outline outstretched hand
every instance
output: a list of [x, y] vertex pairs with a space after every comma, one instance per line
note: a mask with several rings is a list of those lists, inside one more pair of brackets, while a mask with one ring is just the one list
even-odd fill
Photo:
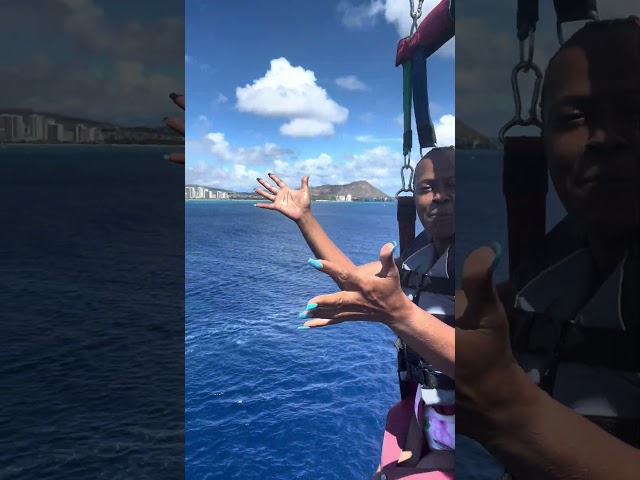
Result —
[[313, 265], [321, 271], [331, 277], [340, 287], [344, 291], [334, 294], [315, 297], [309, 301], [305, 318], [312, 318], [303, 325], [311, 328], [327, 326], [349, 321], [373, 321], [388, 324], [394, 320], [394, 314], [400, 317], [412, 305], [401, 289], [398, 269], [393, 258], [393, 253], [396, 247], [395, 242], [384, 245], [380, 251], [380, 262], [374, 262], [350, 269], [341, 268], [331, 262], [320, 260], [311, 261]]
[[[185, 128], [184, 121], [173, 117], [169, 117], [164, 119], [165, 124], [172, 129], [184, 137], [185, 133]], [[180, 94], [173, 93], [169, 96], [175, 104], [184, 111], [185, 109], [185, 96]], [[185, 162], [185, 153], [173, 153], [166, 156], [169, 160], [175, 163], [184, 164]]]
[[507, 405], [512, 406], [517, 400], [522, 379], [527, 381], [524, 373], [517, 364], [511, 350], [509, 335], [509, 326], [505, 310], [498, 296], [492, 275], [501, 257], [501, 249], [497, 244], [494, 248], [483, 247], [473, 251], [465, 261], [462, 271], [462, 280], [463, 292], [458, 291], [455, 296], [456, 310], [456, 354], [455, 358], [456, 384], [456, 408], [458, 433], [477, 439], [482, 438], [486, 426], [483, 422], [484, 415], [498, 411]]
[[308, 183], [310, 176], [304, 176], [301, 181], [301, 188], [296, 190], [288, 186], [275, 174], [269, 173], [268, 176], [278, 187], [274, 186], [262, 178], [256, 180], [267, 190], [255, 189], [258, 194], [273, 203], [259, 203], [255, 205], [260, 208], [269, 209], [278, 211], [295, 222], [297, 222], [310, 212], [311, 202]]

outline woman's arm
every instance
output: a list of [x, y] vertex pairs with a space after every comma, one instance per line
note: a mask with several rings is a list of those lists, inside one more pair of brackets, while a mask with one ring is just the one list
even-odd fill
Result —
[[455, 330], [419, 307], [407, 299], [407, 306], [403, 309], [397, 309], [390, 313], [389, 317], [385, 322], [390, 329], [410, 347], [424, 359], [444, 374], [451, 378], [455, 378]]
[[268, 173], [269, 178], [278, 186], [275, 187], [262, 178], [256, 179], [267, 190], [256, 189], [256, 192], [272, 203], [260, 203], [255, 205], [260, 208], [278, 211], [295, 222], [315, 257], [326, 259], [344, 268], [353, 268], [354, 264], [349, 259], [334, 243], [314, 217], [311, 211], [311, 200], [308, 183], [309, 177], [304, 175], [301, 182], [301, 188], [296, 190], [289, 187], [276, 174]]
[[478, 441], [508, 468], [518, 480], [538, 479], [561, 480], [569, 479], [598, 480], [612, 479], [629, 480], [638, 478], [640, 470], [640, 451], [622, 442], [550, 397], [530, 380], [514, 359], [511, 349], [507, 316], [492, 279], [492, 274], [500, 255], [499, 249], [492, 251], [485, 247], [475, 251], [466, 259], [462, 272], [463, 291], [456, 295], [456, 341], [457, 345], [456, 366], [456, 408], [458, 433], [471, 437]]
[[305, 327], [315, 328], [340, 323], [346, 321], [372, 321], [384, 323], [422, 357], [429, 361], [436, 369], [453, 378], [455, 374], [455, 330], [412, 303], [403, 292], [400, 286], [399, 271], [393, 259], [394, 243], [384, 245], [380, 252], [380, 261], [349, 269], [341, 267], [334, 263], [323, 260], [319, 262], [319, 269], [330, 276], [340, 287], [343, 291], [335, 294], [316, 297], [310, 300], [305, 318], [313, 318], [304, 324]]
[[617, 439], [572, 410], [553, 399], [530, 381], [521, 369], [519, 373], [503, 380], [518, 384], [517, 394], [510, 402], [501, 408], [475, 412], [481, 427], [476, 438], [482, 445], [507, 467], [517, 480], [535, 480], [539, 479], [560, 480], [570, 479], [593, 480], [636, 480], [640, 474], [640, 451]]
[[302, 216], [296, 223], [302, 234], [306, 242], [316, 258], [320, 258], [327, 259], [344, 268], [353, 268], [355, 266], [347, 256], [338, 248], [318, 222], [309, 209], [308, 214]]

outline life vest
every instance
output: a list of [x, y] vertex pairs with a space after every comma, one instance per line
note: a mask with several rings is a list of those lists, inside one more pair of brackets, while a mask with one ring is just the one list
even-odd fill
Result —
[[[455, 384], [453, 380], [439, 372], [402, 341], [398, 339], [395, 343], [398, 350], [398, 372], [402, 399], [388, 412], [381, 456], [382, 478], [386, 480], [409, 478], [428, 480], [455, 480], [455, 470], [430, 471], [414, 468], [397, 466], [397, 461], [402, 451], [414, 413], [414, 400], [417, 388], [425, 387], [436, 395], [446, 393], [455, 394]], [[455, 289], [455, 264], [453, 242], [445, 254], [434, 263], [435, 252], [433, 243], [423, 231], [401, 255], [402, 265], [400, 270], [401, 284], [404, 292], [419, 306], [447, 324], [454, 325]]]
[[[453, 240], [446, 253], [436, 260], [435, 247], [424, 230], [401, 255], [402, 265], [400, 271], [400, 280], [403, 291], [416, 305], [447, 324], [453, 326], [455, 321], [455, 250]], [[402, 400], [410, 395], [412, 390], [412, 382], [416, 382], [436, 395], [454, 397], [455, 381], [438, 371], [400, 339], [395, 342], [398, 353], [398, 374]]]
[[533, 267], [516, 272], [512, 280], [516, 292], [511, 321], [511, 340], [515, 357], [532, 380], [554, 398], [628, 444], [640, 448], [640, 329], [638, 291], [640, 279], [640, 261], [637, 251], [628, 253], [608, 279], [598, 286], [594, 284], [595, 272], [590, 254], [583, 239], [579, 237], [566, 218], [549, 233]]

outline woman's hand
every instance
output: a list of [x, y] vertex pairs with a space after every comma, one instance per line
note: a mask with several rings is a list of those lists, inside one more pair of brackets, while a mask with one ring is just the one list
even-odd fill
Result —
[[523, 382], [530, 382], [513, 357], [509, 337], [509, 326], [505, 310], [498, 296], [492, 275], [501, 257], [501, 248], [497, 245], [491, 248], [483, 247], [472, 252], [465, 261], [462, 271], [463, 292], [456, 292], [456, 354], [455, 361], [456, 383], [456, 409], [458, 432], [480, 441], [491, 424], [492, 416], [518, 407], [523, 400], [521, 395]]
[[336, 324], [346, 321], [371, 321], [380, 322], [390, 325], [398, 318], [402, 318], [413, 305], [403, 292], [400, 285], [399, 273], [393, 258], [393, 253], [396, 247], [395, 242], [384, 245], [380, 252], [380, 262], [374, 262], [350, 269], [341, 268], [330, 262], [322, 260], [315, 260], [309, 261], [313, 266], [330, 276], [340, 287], [343, 291], [335, 294], [319, 296], [309, 300], [305, 318], [314, 318], [304, 323], [305, 327], [313, 328]]
[[[182, 120], [171, 117], [164, 119], [165, 124], [172, 129], [184, 137], [185, 133], [185, 126]], [[185, 96], [180, 94], [172, 93], [171, 92], [170, 97], [174, 103], [184, 111], [185, 109]], [[169, 160], [175, 163], [184, 164], [185, 162], [185, 153], [173, 153], [166, 156]]]
[[273, 203], [259, 203], [255, 205], [260, 208], [270, 209], [278, 211], [295, 222], [299, 222], [303, 218], [310, 213], [311, 201], [308, 184], [309, 176], [303, 176], [301, 183], [301, 188], [297, 190], [293, 189], [288, 186], [275, 174], [269, 173], [268, 176], [278, 186], [275, 187], [265, 180], [260, 178], [256, 179], [267, 191], [260, 189], [255, 189], [256, 193]]

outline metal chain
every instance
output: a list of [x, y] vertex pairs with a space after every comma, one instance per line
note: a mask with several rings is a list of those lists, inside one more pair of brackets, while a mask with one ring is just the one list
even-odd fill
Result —
[[[533, 62], [535, 46], [535, 24], [531, 24], [527, 36], [529, 40], [527, 57], [525, 59], [525, 39], [519, 40], [519, 61], [512, 70], [511, 79], [511, 84], [515, 110], [514, 116], [499, 130], [499, 141], [504, 144], [504, 139], [508, 130], [515, 126], [532, 126], [542, 127], [542, 123], [538, 115], [538, 104], [540, 96], [543, 76], [542, 70]], [[522, 118], [522, 101], [518, 79], [519, 72], [527, 73], [532, 70], [535, 76], [533, 91], [528, 111], [528, 117]]]
[[527, 36], [529, 41], [528, 44], [528, 51], [526, 60], [525, 58], [525, 40], [519, 40], [519, 58], [520, 63], [527, 61], [527, 67], [524, 71], [525, 74], [530, 70], [530, 66], [533, 65], [533, 61], [535, 45], [535, 26], [531, 25]]
[[413, 20], [409, 36], [413, 36], [418, 27], [418, 20], [422, 14], [422, 8], [424, 0], [419, 0], [417, 10], [414, 10], [414, 0], [410, 0], [410, 15]]
[[[404, 156], [404, 163], [400, 170], [401, 175], [402, 185], [401, 189], [396, 193], [396, 199], [402, 192], [413, 193], [413, 185], [414, 169], [411, 165], [410, 151], [408, 154]], [[409, 172], [409, 176], [408, 183], [404, 173], [408, 170]]]
[[[413, 193], [413, 185], [414, 169], [411, 165], [411, 156], [410, 151], [404, 155], [404, 160], [403, 165], [400, 170], [402, 185], [401, 189], [396, 194], [396, 199], [402, 192]], [[410, 15], [412, 19], [412, 25], [410, 31], [409, 37], [413, 36], [418, 27], [418, 20], [422, 14], [422, 8], [424, 0], [418, 0], [418, 5], [416, 10], [414, 0], [410, 0]], [[406, 177], [407, 170], [409, 174], [408, 180]]]

